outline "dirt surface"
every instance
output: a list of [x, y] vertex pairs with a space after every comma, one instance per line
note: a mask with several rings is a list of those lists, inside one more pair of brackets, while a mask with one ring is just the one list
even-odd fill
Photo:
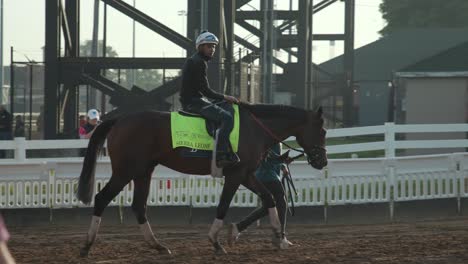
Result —
[[[9, 228], [12, 235], [9, 246], [18, 263], [227, 263], [374, 263], [468, 263], [468, 218], [448, 221], [426, 222], [395, 224], [330, 226], [316, 225], [292, 225], [288, 227], [288, 237], [295, 245], [286, 250], [278, 251], [271, 246], [271, 233], [267, 226], [251, 228], [245, 232], [235, 246], [231, 248], [225, 245], [229, 255], [215, 255], [206, 238], [208, 226], [152, 226], [158, 238], [172, 250], [172, 255], [160, 255], [145, 244], [137, 226], [110, 226], [103, 223], [96, 242], [88, 258], [79, 258], [79, 251], [88, 228], [84, 226], [60, 226]], [[221, 240], [225, 242], [226, 228], [221, 234]]]

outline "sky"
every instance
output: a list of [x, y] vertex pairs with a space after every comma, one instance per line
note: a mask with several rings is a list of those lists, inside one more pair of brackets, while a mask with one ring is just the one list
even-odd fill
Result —
[[[4, 0], [4, 65], [9, 65], [10, 59], [10, 47], [14, 46], [14, 60], [24, 61], [28, 58], [32, 60], [42, 61], [42, 49], [44, 45], [45, 29], [45, 0]], [[379, 36], [378, 32], [385, 24], [378, 9], [381, 0], [356, 0], [355, 43], [356, 48], [377, 40]], [[179, 15], [179, 11], [186, 10], [186, 0], [135, 0], [137, 8], [180, 33], [185, 31], [185, 16]], [[185, 52], [175, 45], [137, 23], [136, 28], [136, 57], [164, 57], [185, 56]], [[108, 11], [108, 45], [112, 46], [121, 57], [132, 56], [132, 29], [133, 21], [109, 6]], [[314, 15], [314, 33], [343, 33], [344, 15], [344, 3], [339, 1]], [[92, 38], [93, 11], [94, 0], [81, 0], [81, 31], [80, 35], [81, 41]], [[336, 42], [334, 48], [330, 48], [330, 42], [326, 41], [314, 42], [313, 61], [319, 63], [341, 54], [343, 50], [342, 43]], [[288, 9], [289, 0], [274, 0], [278, 9]], [[260, 0], [253, 0], [252, 6], [258, 6]], [[245, 36], [247, 33], [239, 31], [238, 34]], [[132, 4], [134, 0], [126, 0], [127, 3]], [[293, 4], [297, 6], [297, 0], [294, 0]], [[104, 5], [101, 2], [101, 13]], [[102, 29], [99, 34], [102, 38]], [[243, 8], [249, 10], [249, 6]], [[314, 0], [315, 4], [319, 0]]]

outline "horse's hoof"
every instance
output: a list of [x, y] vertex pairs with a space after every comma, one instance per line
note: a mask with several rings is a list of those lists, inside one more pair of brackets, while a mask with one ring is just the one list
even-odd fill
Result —
[[160, 254], [168, 255], [172, 255], [172, 254], [171, 250], [164, 246], [161, 245], [156, 248]]
[[215, 254], [220, 255], [226, 255], [228, 254], [226, 250], [225, 251], [224, 247], [219, 248], [215, 249]]
[[227, 253], [227, 252], [224, 248], [219, 242], [217, 242], [213, 243], [213, 245], [215, 250], [215, 254], [220, 255], [226, 255]]
[[271, 242], [274, 247], [278, 249], [282, 249], [281, 246], [282, 239], [276, 235], [274, 233], [271, 241]]
[[236, 224], [232, 223], [232, 224], [228, 226], [228, 244], [230, 247], [238, 240], [240, 233], [237, 228]]
[[88, 257], [89, 253], [89, 248], [85, 247], [81, 249], [80, 250], [80, 257]]
[[291, 243], [285, 238], [284, 238], [280, 241], [279, 245], [279, 249], [288, 249], [290, 245], [289, 243]]

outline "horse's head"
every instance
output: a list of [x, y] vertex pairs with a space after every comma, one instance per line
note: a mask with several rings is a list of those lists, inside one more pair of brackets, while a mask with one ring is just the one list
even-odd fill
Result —
[[323, 110], [320, 106], [317, 111], [308, 111], [306, 117], [306, 121], [303, 127], [297, 132], [296, 139], [299, 144], [304, 150], [308, 157], [308, 161], [311, 166], [319, 170], [326, 166], [328, 162], [326, 153], [325, 144], [325, 139], [326, 131], [323, 127], [324, 121], [322, 117]]

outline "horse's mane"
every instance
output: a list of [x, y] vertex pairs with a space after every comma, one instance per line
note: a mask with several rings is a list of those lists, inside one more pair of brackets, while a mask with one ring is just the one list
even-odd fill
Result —
[[273, 118], [278, 117], [287, 118], [293, 120], [306, 120], [306, 110], [295, 107], [285, 105], [265, 104], [251, 104], [241, 103], [241, 108], [244, 108], [251, 112], [256, 116], [262, 118]]

